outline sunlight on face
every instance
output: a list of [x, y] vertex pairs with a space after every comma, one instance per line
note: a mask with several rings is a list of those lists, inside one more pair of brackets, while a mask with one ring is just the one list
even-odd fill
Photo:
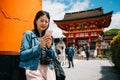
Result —
[[40, 33], [48, 27], [49, 21], [49, 20], [46, 15], [41, 16], [37, 21], [36, 20], [37, 28]]

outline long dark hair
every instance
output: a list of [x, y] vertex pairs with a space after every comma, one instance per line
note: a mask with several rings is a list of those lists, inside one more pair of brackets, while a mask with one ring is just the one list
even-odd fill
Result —
[[[40, 35], [42, 38], [42, 35], [43, 37], [45, 33], [48, 28], [48, 26], [44, 31], [43, 29], [41, 36], [39, 33], [38, 31], [36, 22], [41, 16], [46, 15], [50, 22], [50, 17], [49, 13], [43, 10], [39, 11], [38, 11], [34, 19], [34, 27], [35, 33], [38, 37]], [[49, 22], [48, 25], [49, 27]]]

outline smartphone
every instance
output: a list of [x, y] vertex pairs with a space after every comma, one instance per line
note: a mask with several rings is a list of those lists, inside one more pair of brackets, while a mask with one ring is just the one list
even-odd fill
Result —
[[46, 30], [45, 36], [46, 35], [52, 36], [53, 31], [51, 30]]

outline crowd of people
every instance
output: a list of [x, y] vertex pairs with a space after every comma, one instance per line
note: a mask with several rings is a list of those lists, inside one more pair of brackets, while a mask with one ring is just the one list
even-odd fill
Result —
[[83, 44], [85, 45], [80, 45], [78, 48], [78, 53], [77, 51], [78, 55], [78, 58], [81, 59], [79, 58], [89, 60], [90, 54], [90, 48], [88, 44]]
[[89, 60], [90, 56], [90, 48], [88, 44], [84, 44], [77, 47], [79, 48], [77, 49], [73, 46], [75, 45], [70, 43], [67, 45], [63, 44], [63, 46], [60, 45], [60, 46], [57, 45], [60, 43], [56, 44], [56, 48], [57, 58], [61, 64], [61, 66], [65, 66], [68, 65], [68, 69], [69, 68], [73, 67], [74, 69], [74, 63], [73, 59], [76, 53], [77, 53], [78, 59], [84, 59]]
[[68, 68], [71, 68], [71, 66], [74, 67], [73, 59], [75, 51], [73, 45], [72, 44], [68, 44], [68, 46], [65, 46], [65, 44], [63, 42], [63, 46], [59, 46], [59, 47], [56, 46], [57, 59], [58, 59], [61, 64], [61, 66], [65, 66], [68, 62], [69, 67], [68, 65]]

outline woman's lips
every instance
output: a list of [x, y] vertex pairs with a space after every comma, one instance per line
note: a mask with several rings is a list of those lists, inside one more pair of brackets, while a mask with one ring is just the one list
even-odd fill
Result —
[[46, 26], [41, 26], [43, 28]]

